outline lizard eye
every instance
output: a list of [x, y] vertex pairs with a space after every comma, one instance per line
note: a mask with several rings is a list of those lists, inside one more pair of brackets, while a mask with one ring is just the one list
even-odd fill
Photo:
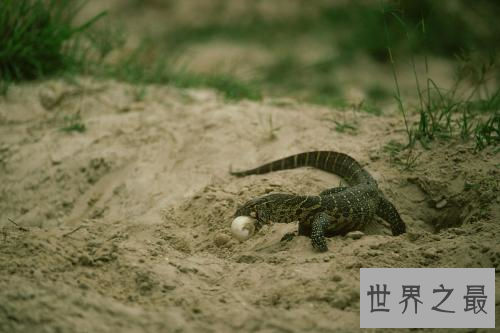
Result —
[[253, 212], [250, 212], [250, 217], [255, 218], [257, 218], [257, 213], [255, 211], [251, 211]]

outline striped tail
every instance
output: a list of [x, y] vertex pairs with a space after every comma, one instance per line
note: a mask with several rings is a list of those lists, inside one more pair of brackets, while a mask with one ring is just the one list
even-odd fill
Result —
[[263, 174], [275, 171], [309, 166], [335, 174], [345, 179], [350, 185], [367, 184], [376, 186], [376, 182], [370, 174], [354, 159], [346, 154], [332, 151], [312, 151], [289, 156], [260, 166], [256, 168], [244, 171], [230, 172], [234, 176], [243, 176], [257, 174]]

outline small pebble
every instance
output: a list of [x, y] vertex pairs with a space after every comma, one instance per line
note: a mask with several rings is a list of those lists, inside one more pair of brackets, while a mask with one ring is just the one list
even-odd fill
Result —
[[45, 90], [41, 92], [40, 92], [39, 96], [40, 104], [47, 110], [51, 110], [57, 106], [61, 100], [61, 93], [59, 93], [53, 90]]
[[409, 241], [413, 242], [420, 238], [421, 236], [421, 234], [413, 232], [407, 232], [407, 237], [409, 240]]
[[429, 237], [434, 240], [436, 241], [440, 241], [441, 239], [442, 238], [438, 235], [436, 234], [431, 234]]
[[437, 209], [441, 209], [444, 208], [447, 204], [447, 200], [445, 199], [440, 200], [442, 201], [437, 202], [435, 206]]
[[93, 263], [93, 261], [88, 255], [84, 254], [83, 254], [78, 258], [78, 262], [82, 265], [87, 266], [91, 266]]
[[452, 232], [457, 235], [461, 235], [466, 234], [466, 231], [464, 229], [458, 228], [449, 228], [451, 229], [447, 229], [451, 232]]
[[221, 247], [225, 245], [230, 241], [231, 237], [225, 234], [219, 234], [215, 236], [214, 241], [214, 242], [217, 247]]
[[346, 266], [347, 269], [351, 269], [353, 268], [355, 269], [363, 267], [361, 266], [363, 265], [359, 262], [355, 261], [354, 262], [348, 263]]
[[87, 290], [89, 289], [89, 286], [86, 284], [82, 282], [79, 282], [78, 286], [80, 289]]
[[372, 161], [376, 161], [380, 159], [380, 154], [379, 156], [378, 152], [373, 152], [375, 153], [371, 153], [369, 156], [370, 160]]
[[353, 232], [349, 232], [346, 236], [348, 238], [356, 240], [362, 238], [365, 234], [361, 231], [351, 231]]
[[177, 288], [176, 287], [175, 285], [165, 284], [162, 286], [162, 290], [169, 291], [171, 291]]
[[437, 256], [437, 250], [434, 248], [432, 247], [425, 250], [424, 249], [423, 255], [424, 257], [429, 258], [436, 258]]
[[336, 282], [340, 282], [342, 279], [342, 277], [340, 275], [336, 274], [335, 273], [332, 277], [332, 281]]

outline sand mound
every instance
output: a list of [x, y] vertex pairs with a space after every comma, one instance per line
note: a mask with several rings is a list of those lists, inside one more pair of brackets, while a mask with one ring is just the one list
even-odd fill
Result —
[[[414, 169], [401, 171], [381, 148], [391, 140], [404, 140], [403, 125], [397, 115], [374, 116], [362, 113], [338, 111], [280, 100], [227, 103], [210, 91], [198, 90], [181, 91], [163, 87], [148, 86], [145, 99], [140, 101], [132, 86], [81, 78], [73, 83], [54, 81], [13, 88], [0, 104], [0, 331], [52, 332], [151, 331], [290, 331], [350, 329], [359, 327], [359, 267], [495, 267], [500, 271], [498, 171], [499, 158], [492, 148], [475, 154], [470, 143], [457, 144], [453, 147], [436, 145], [431, 151], [422, 151]], [[349, 153], [369, 169], [408, 224], [409, 233], [393, 238], [382, 221], [374, 221], [359, 239], [338, 236], [328, 239], [330, 252], [316, 254], [304, 236], [280, 243], [281, 237], [297, 225], [268, 225], [247, 242], [240, 243], [230, 238], [229, 226], [236, 207], [252, 197], [272, 192], [314, 193], [339, 184], [340, 178], [316, 170], [302, 169], [277, 172], [267, 175], [236, 178], [228, 174], [229, 168], [242, 169], [294, 153], [318, 149], [330, 149]], [[358, 123], [356, 133], [338, 133], [331, 119]], [[82, 133], [60, 130], [80, 122], [87, 128]]]

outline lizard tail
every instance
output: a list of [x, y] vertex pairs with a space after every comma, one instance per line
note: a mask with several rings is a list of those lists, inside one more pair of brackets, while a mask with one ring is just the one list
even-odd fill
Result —
[[311, 151], [289, 156], [260, 166], [256, 168], [243, 171], [230, 172], [231, 174], [239, 177], [248, 175], [263, 174], [275, 171], [298, 168], [307, 166], [312, 167], [331, 173], [335, 174], [345, 179], [350, 185], [367, 184], [376, 186], [376, 182], [370, 174], [354, 159], [347, 154], [331, 151]]

